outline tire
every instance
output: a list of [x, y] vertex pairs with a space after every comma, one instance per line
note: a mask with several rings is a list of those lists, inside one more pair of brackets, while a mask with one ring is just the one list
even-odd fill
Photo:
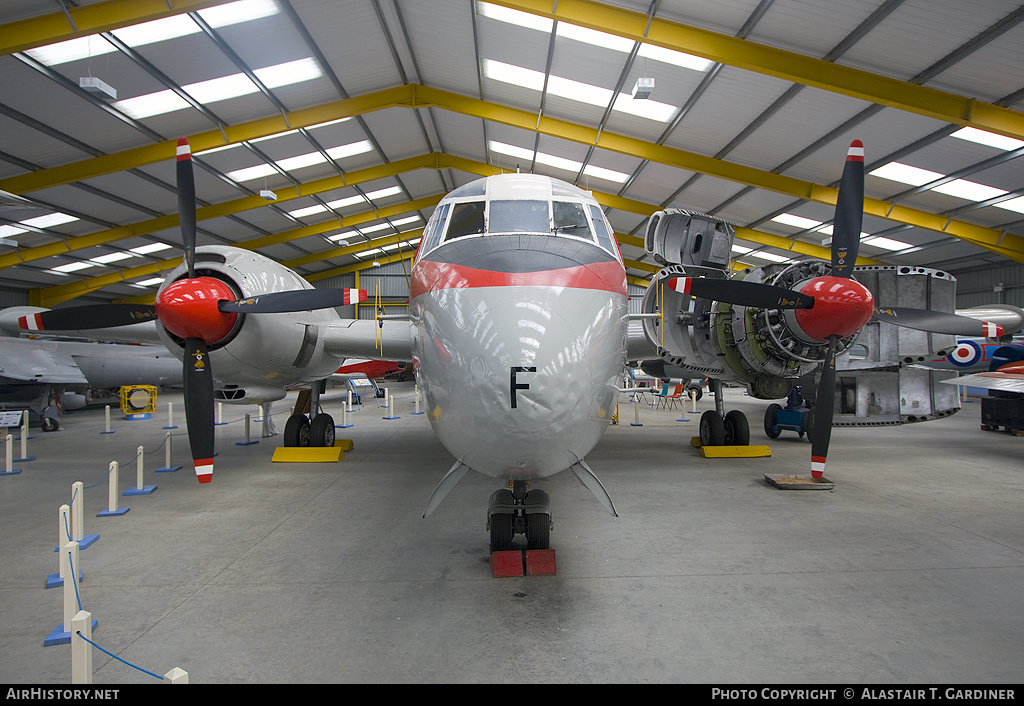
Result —
[[490, 516], [490, 550], [492, 553], [498, 551], [507, 551], [512, 549], [513, 539], [513, 515], [504, 513], [495, 513]]
[[707, 410], [702, 414], [699, 426], [700, 432], [700, 438], [702, 446], [720, 446], [724, 444], [725, 436], [724, 420], [720, 414], [715, 410]]
[[783, 409], [780, 404], [775, 403], [768, 406], [765, 413], [764, 420], [764, 429], [765, 433], [768, 437], [773, 439], [778, 438], [781, 433], [781, 428], [776, 425], [776, 414]]
[[41, 417], [41, 428], [43, 432], [53, 432], [58, 430], [60, 426], [58, 420], [54, 418], [50, 417]]
[[749, 445], [750, 439], [749, 425], [746, 417], [740, 410], [734, 410], [727, 413], [724, 420], [725, 441], [725, 445], [730, 446], [745, 446]]
[[309, 445], [319, 447], [333, 447], [335, 440], [335, 427], [333, 418], [329, 415], [324, 413], [319, 413], [313, 420], [310, 425], [309, 434]]
[[292, 414], [288, 419], [286, 423], [283, 438], [284, 446], [289, 447], [300, 447], [309, 446], [310, 438], [310, 424], [308, 419], [305, 415], [299, 414]]
[[551, 520], [548, 514], [542, 512], [526, 515], [526, 527], [527, 549], [540, 549], [545, 550], [550, 548], [550, 532]]

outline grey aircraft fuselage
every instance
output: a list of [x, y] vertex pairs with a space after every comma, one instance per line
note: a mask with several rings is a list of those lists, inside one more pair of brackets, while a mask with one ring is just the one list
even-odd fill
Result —
[[459, 462], [485, 475], [516, 481], [551, 476], [580, 462], [597, 443], [611, 421], [626, 362], [628, 308], [626, 274], [610, 228], [596, 200], [589, 193], [549, 177], [525, 174], [504, 174], [477, 180], [450, 193], [440, 202], [426, 227], [413, 270], [409, 314], [414, 325], [413, 364], [426, 398], [428, 415], [437, 437]]

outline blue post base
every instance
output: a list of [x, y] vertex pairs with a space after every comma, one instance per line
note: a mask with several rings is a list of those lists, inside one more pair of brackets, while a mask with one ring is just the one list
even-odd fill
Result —
[[176, 425], [172, 425], [170, 426], [164, 426], [161, 428], [166, 429], [175, 429], [180, 428]]
[[335, 428], [350, 428], [354, 426], [355, 425], [350, 424], [346, 424], [344, 425], [335, 425]]
[[113, 511], [105, 510], [100, 512], [95, 516], [99, 517], [120, 516], [126, 514], [131, 508], [126, 507], [124, 508], [119, 508]]
[[643, 426], [643, 424], [641, 423], [631, 423], [631, 426]]
[[17, 458], [12, 459], [12, 462], [16, 462], [16, 463], [33, 461], [37, 458], [34, 456], [27, 456], [29, 457]]
[[[61, 587], [64, 585], [64, 579], [60, 577], [59, 573], [51, 574], [47, 576], [45, 587], [47, 589]], [[78, 582], [81, 583], [83, 579], [82, 569], [80, 569], [78, 573]]]
[[[92, 534], [90, 535], [84, 535], [82, 540], [79, 543], [79, 550], [85, 550], [99, 539], [100, 535], [96, 534]], [[61, 547], [55, 547], [55, 552], [59, 552]]]
[[129, 414], [125, 416], [125, 419], [130, 421], [147, 420], [151, 418], [151, 413], [137, 413], [135, 414]]
[[[45, 646], [49, 646], [65, 644], [70, 644], [71, 640], [71, 634], [63, 631], [63, 625], [60, 625], [45, 639], [43, 645]], [[98, 619], [92, 619], [92, 630], [95, 631], [98, 624]]]
[[19, 474], [21, 473], [21, 469], [11, 469], [13, 470], [0, 472], [0, 476], [7, 476]]
[[99, 432], [102, 434], [111, 434], [115, 433], [116, 430], [111, 430], [109, 431], [105, 431]]
[[257, 440], [254, 441], [238, 442], [237, 441], [235, 445], [240, 446], [246, 446], [256, 444], [260, 442]]
[[122, 493], [123, 496], [146, 495], [153, 493], [157, 489], [157, 485], [152, 485], [148, 486], [144, 486], [141, 490], [137, 487], [132, 488], [127, 490]]
[[158, 468], [153, 471], [159, 473], [162, 472], [174, 472], [181, 469], [183, 466], [174, 466], [172, 467], [164, 467]]

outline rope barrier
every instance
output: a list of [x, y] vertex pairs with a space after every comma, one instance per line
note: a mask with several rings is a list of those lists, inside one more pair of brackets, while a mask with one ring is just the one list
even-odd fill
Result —
[[94, 647], [104, 653], [130, 667], [144, 673], [157, 679], [163, 681], [163, 677], [128, 662], [114, 654], [106, 650], [87, 638], [78, 631], [76, 634]]

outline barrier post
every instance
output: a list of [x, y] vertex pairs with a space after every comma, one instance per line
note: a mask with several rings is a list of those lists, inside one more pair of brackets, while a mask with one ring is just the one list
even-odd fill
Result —
[[156, 490], [158, 486], [144, 486], [143, 479], [144, 451], [144, 446], [137, 446], [137, 480], [136, 487], [124, 491], [123, 496], [146, 495], [150, 494]]
[[347, 423], [347, 419], [348, 409], [344, 403], [342, 406], [342, 417], [341, 424], [336, 426], [336, 428], [349, 428], [354, 425]]
[[414, 406], [415, 411], [411, 414], [415, 415], [419, 415], [423, 413], [420, 410], [420, 389], [417, 384], [414, 388]]
[[639, 412], [638, 399], [634, 394], [634, 407], [635, 415], [634, 413], [635, 421], [630, 426], [643, 426], [639, 419]]
[[109, 463], [108, 482], [108, 509], [97, 514], [97, 517], [116, 516], [124, 515], [131, 508], [117, 508], [117, 499], [119, 467], [117, 461], [113, 461]]
[[[67, 544], [74, 541], [68, 535], [68, 519], [70, 514], [70, 510], [69, 506], [65, 504], [60, 506], [58, 513], [58, 536], [57, 549], [59, 553], [62, 546], [66, 548]], [[66, 575], [66, 560], [62, 553], [59, 557], [58, 573], [48, 575], [46, 581], [45, 588], [53, 588], [63, 586]], [[81, 577], [81, 571], [79, 568], [79, 580]]]
[[13, 468], [13, 436], [8, 433], [5, 440], [5, 469], [0, 475], [14, 475], [19, 474], [22, 470]]
[[[92, 614], [86, 611], [81, 610], [76, 613], [71, 622], [72, 646], [72, 684], [93, 684], [92, 653]], [[80, 637], [85, 639], [74, 639]]]
[[175, 667], [169, 671], [164, 675], [163, 680], [165, 683], [176, 684], [188, 684], [188, 672], [183, 670], [179, 667]]
[[172, 459], [172, 436], [169, 430], [165, 436], [165, 465], [162, 467], [155, 470], [155, 472], [173, 472], [181, 469], [183, 466], [172, 466], [171, 457]]
[[80, 551], [85, 550], [99, 538], [98, 534], [84, 535], [84, 485], [80, 480], [72, 484], [71, 523], [71, 529], [72, 535], [70, 539], [78, 543]]
[[347, 411], [350, 413], [352, 410], [352, 392], [350, 388], [347, 393]]
[[384, 408], [388, 410], [390, 415], [382, 418], [388, 420], [398, 419], [399, 417], [394, 414], [393, 408], [393, 399], [391, 398], [389, 389], [385, 387], [385, 403]]
[[245, 442], [236, 442], [236, 445], [243, 446], [251, 445], [258, 443], [258, 440], [254, 441], [250, 440], [250, 423], [251, 415], [247, 412], [244, 419], [244, 424]]
[[221, 425], [225, 424], [223, 421], [223, 402], [219, 401], [217, 403], [217, 409], [216, 420], [215, 425]]
[[110, 427], [110, 405], [105, 405], [104, 410], [105, 426], [105, 430], [100, 434], [109, 434], [114, 433]]
[[173, 424], [173, 403], [168, 401], [168, 419], [167, 426], [164, 427], [164, 429], [175, 429], [178, 427]]
[[27, 444], [29, 436], [29, 412], [27, 409], [23, 411], [23, 422], [21, 426], [20, 443], [20, 457], [12, 460], [19, 462], [23, 462], [35, 460], [35, 456], [28, 456]]
[[[63, 622], [51, 632], [49, 636], [44, 639], [44, 646], [52, 646], [71, 642], [72, 626], [73, 621], [80, 611], [77, 580], [69, 580], [64, 582], [63, 601]], [[77, 542], [68, 542], [61, 547], [61, 569], [65, 576], [73, 577], [76, 573], [81, 577], [81, 571], [78, 559], [78, 552], [79, 548]], [[90, 630], [95, 630], [98, 620], [90, 620]]]

